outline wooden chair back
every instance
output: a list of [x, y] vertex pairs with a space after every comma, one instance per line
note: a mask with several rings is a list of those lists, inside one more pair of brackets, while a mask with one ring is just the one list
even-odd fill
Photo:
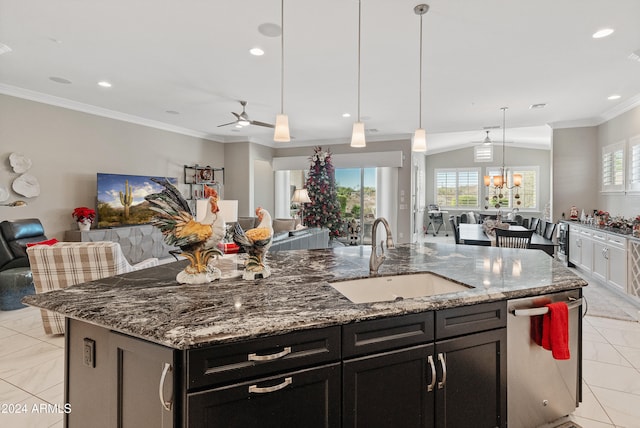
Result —
[[526, 249], [530, 247], [531, 240], [534, 230], [514, 230], [495, 228], [496, 242], [496, 247], [517, 248], [522, 248]]

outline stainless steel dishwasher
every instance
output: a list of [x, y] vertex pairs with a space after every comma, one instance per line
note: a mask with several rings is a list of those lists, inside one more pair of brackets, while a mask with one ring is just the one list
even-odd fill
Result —
[[[507, 415], [508, 426], [515, 428], [533, 428], [546, 423], [552, 422], [573, 412], [581, 400], [582, 318], [582, 308], [581, 289], [514, 300], [508, 300], [507, 332], [508, 336], [507, 349], [507, 394], [508, 398]], [[569, 340], [570, 360], [554, 360], [551, 352], [536, 344], [531, 337], [531, 317], [542, 315], [548, 311], [545, 304], [560, 301], [566, 302], [569, 308]]]

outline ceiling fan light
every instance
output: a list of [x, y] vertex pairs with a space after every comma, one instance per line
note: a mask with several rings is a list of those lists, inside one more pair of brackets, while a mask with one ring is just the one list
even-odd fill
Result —
[[417, 152], [426, 152], [427, 148], [426, 141], [426, 133], [425, 129], [419, 128], [415, 130], [413, 138], [412, 151]]
[[350, 147], [359, 148], [366, 147], [365, 132], [364, 122], [359, 121], [354, 123], [351, 141]]
[[245, 119], [240, 119], [239, 121], [238, 119], [238, 124], [243, 127], [250, 125], [250, 121], [249, 121]]
[[288, 116], [284, 114], [278, 114], [276, 117], [276, 121], [274, 135], [274, 142], [290, 142], [290, 135], [288, 121]]

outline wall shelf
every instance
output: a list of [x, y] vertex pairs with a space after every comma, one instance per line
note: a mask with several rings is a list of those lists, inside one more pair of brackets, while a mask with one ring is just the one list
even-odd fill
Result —
[[204, 190], [205, 186], [212, 187], [216, 189], [220, 198], [223, 199], [224, 173], [224, 168], [216, 168], [209, 166], [201, 166], [196, 164], [194, 165], [184, 165], [184, 183], [189, 186], [189, 190], [187, 200], [191, 201], [204, 198]]

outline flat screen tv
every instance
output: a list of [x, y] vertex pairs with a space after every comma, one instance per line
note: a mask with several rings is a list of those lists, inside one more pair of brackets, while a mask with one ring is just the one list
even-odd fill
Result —
[[[162, 191], [163, 187], [151, 180], [149, 176], [102, 173], [97, 173], [97, 228], [107, 228], [150, 223], [155, 212], [149, 208], [149, 203], [144, 199], [146, 195]], [[177, 177], [155, 177], [160, 179], [166, 178], [173, 184], [177, 184]]]

